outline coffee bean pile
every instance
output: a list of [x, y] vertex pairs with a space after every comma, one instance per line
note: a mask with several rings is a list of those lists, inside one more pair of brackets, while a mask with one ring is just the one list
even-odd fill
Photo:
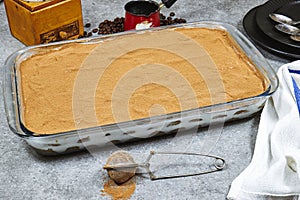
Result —
[[123, 17], [117, 17], [112, 21], [106, 20], [100, 23], [99, 26], [99, 30], [98, 34], [108, 34], [122, 32], [124, 31], [124, 22], [125, 18]]
[[[118, 17], [111, 21], [109, 20], [105, 20], [100, 23], [97, 28], [94, 28], [88, 32], [86, 31], [84, 31], [84, 33], [83, 37], [89, 37], [95, 34], [102, 35], [110, 34], [114, 33], [123, 32], [124, 30], [124, 22], [125, 18], [123, 17]], [[86, 28], [90, 28], [91, 26], [91, 24], [90, 23], [86, 23], [84, 27]]]
[[176, 15], [175, 14], [174, 12], [171, 12], [168, 17], [164, 16], [166, 15], [160, 14], [160, 20], [161, 26], [167, 25], [178, 24], [182, 23], [186, 23], [186, 20], [181, 18], [174, 18], [174, 19], [172, 18]]
[[[96, 28], [94, 28], [87, 32], [88, 31], [84, 31], [84, 35], [81, 37], [90, 37], [96, 34], [101, 35], [111, 34], [114, 33], [123, 32], [124, 30], [124, 22], [125, 18], [123, 17], [118, 17], [111, 21], [107, 19], [99, 23], [98, 27]], [[164, 14], [160, 14], [160, 20], [161, 26], [170, 25], [175, 24], [186, 23], [186, 20], [181, 18], [172, 18], [176, 15], [175, 14], [174, 12], [171, 12], [167, 18]], [[91, 23], [86, 23], [84, 27], [86, 28], [90, 28], [91, 27]]]

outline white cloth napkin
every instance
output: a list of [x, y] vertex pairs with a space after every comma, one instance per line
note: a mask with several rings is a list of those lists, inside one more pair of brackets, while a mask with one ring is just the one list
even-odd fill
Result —
[[277, 73], [279, 80], [279, 86], [277, 91], [268, 99], [262, 112], [253, 157], [250, 165], [232, 182], [227, 198], [234, 200], [262, 200], [266, 199], [271, 200], [300, 200], [300, 111], [300, 60], [282, 66]]

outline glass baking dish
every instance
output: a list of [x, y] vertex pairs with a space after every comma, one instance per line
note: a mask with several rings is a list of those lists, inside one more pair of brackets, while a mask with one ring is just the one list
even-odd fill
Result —
[[[212, 123], [236, 120], [248, 117], [261, 110], [267, 98], [274, 93], [278, 86], [278, 80], [276, 74], [261, 54], [252, 43], [235, 28], [231, 25], [219, 22], [198, 22], [154, 28], [149, 30], [131, 31], [105, 36], [69, 41], [33, 46], [24, 48], [11, 55], [5, 62], [3, 89], [5, 108], [8, 124], [12, 132], [16, 134], [22, 138], [40, 154], [49, 155], [54, 155], [72, 152], [87, 148], [98, 147], [103, 147], [109, 144], [114, 144], [166, 134], [175, 133], [179, 131], [188, 130], [197, 127], [202, 127], [207, 126]], [[83, 129], [52, 134], [38, 135], [28, 131], [22, 122], [19, 75], [18, 72], [19, 63], [31, 56], [52, 49], [56, 49], [64, 45], [72, 43], [80, 43], [89, 44], [98, 43], [105, 40], [130, 34], [140, 34], [151, 31], [159, 31], [178, 27], [190, 28], [197, 27], [201, 27], [213, 29], [219, 29], [227, 31], [229, 34], [242, 50], [254, 64], [265, 80], [267, 90], [259, 95], [224, 103], [220, 103], [209, 106], [202, 107], [169, 114], [106, 125], [96, 127], [84, 128]]]

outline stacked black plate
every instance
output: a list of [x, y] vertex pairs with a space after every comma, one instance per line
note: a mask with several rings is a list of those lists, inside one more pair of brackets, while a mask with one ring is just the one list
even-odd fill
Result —
[[291, 18], [296, 21], [300, 20], [300, 0], [270, 0], [262, 5], [256, 7], [249, 11], [244, 18], [243, 23], [244, 28], [247, 33], [257, 44], [270, 51], [284, 57], [289, 58], [296, 59], [300, 59], [300, 42], [293, 41], [287, 34], [278, 31], [275, 27], [277, 23], [270, 19], [269, 16], [270, 13], [277, 13], [285, 15]]

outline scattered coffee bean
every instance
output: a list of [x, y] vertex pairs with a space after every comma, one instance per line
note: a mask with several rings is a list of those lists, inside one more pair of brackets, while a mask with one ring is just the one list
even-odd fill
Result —
[[89, 37], [93, 35], [92, 32], [89, 32], [87, 35], [87, 37]]
[[167, 17], [162, 14], [160, 14], [160, 19], [162, 20], [167, 19], [165, 18]]
[[92, 31], [93, 33], [97, 33], [98, 32], [98, 28], [94, 28]]
[[170, 12], [169, 16], [174, 17], [175, 15], [175, 13], [174, 12]]
[[180, 19], [180, 23], [185, 23], [188, 22], [184, 19]]
[[84, 27], [88, 28], [91, 27], [91, 23], [86, 23]]

